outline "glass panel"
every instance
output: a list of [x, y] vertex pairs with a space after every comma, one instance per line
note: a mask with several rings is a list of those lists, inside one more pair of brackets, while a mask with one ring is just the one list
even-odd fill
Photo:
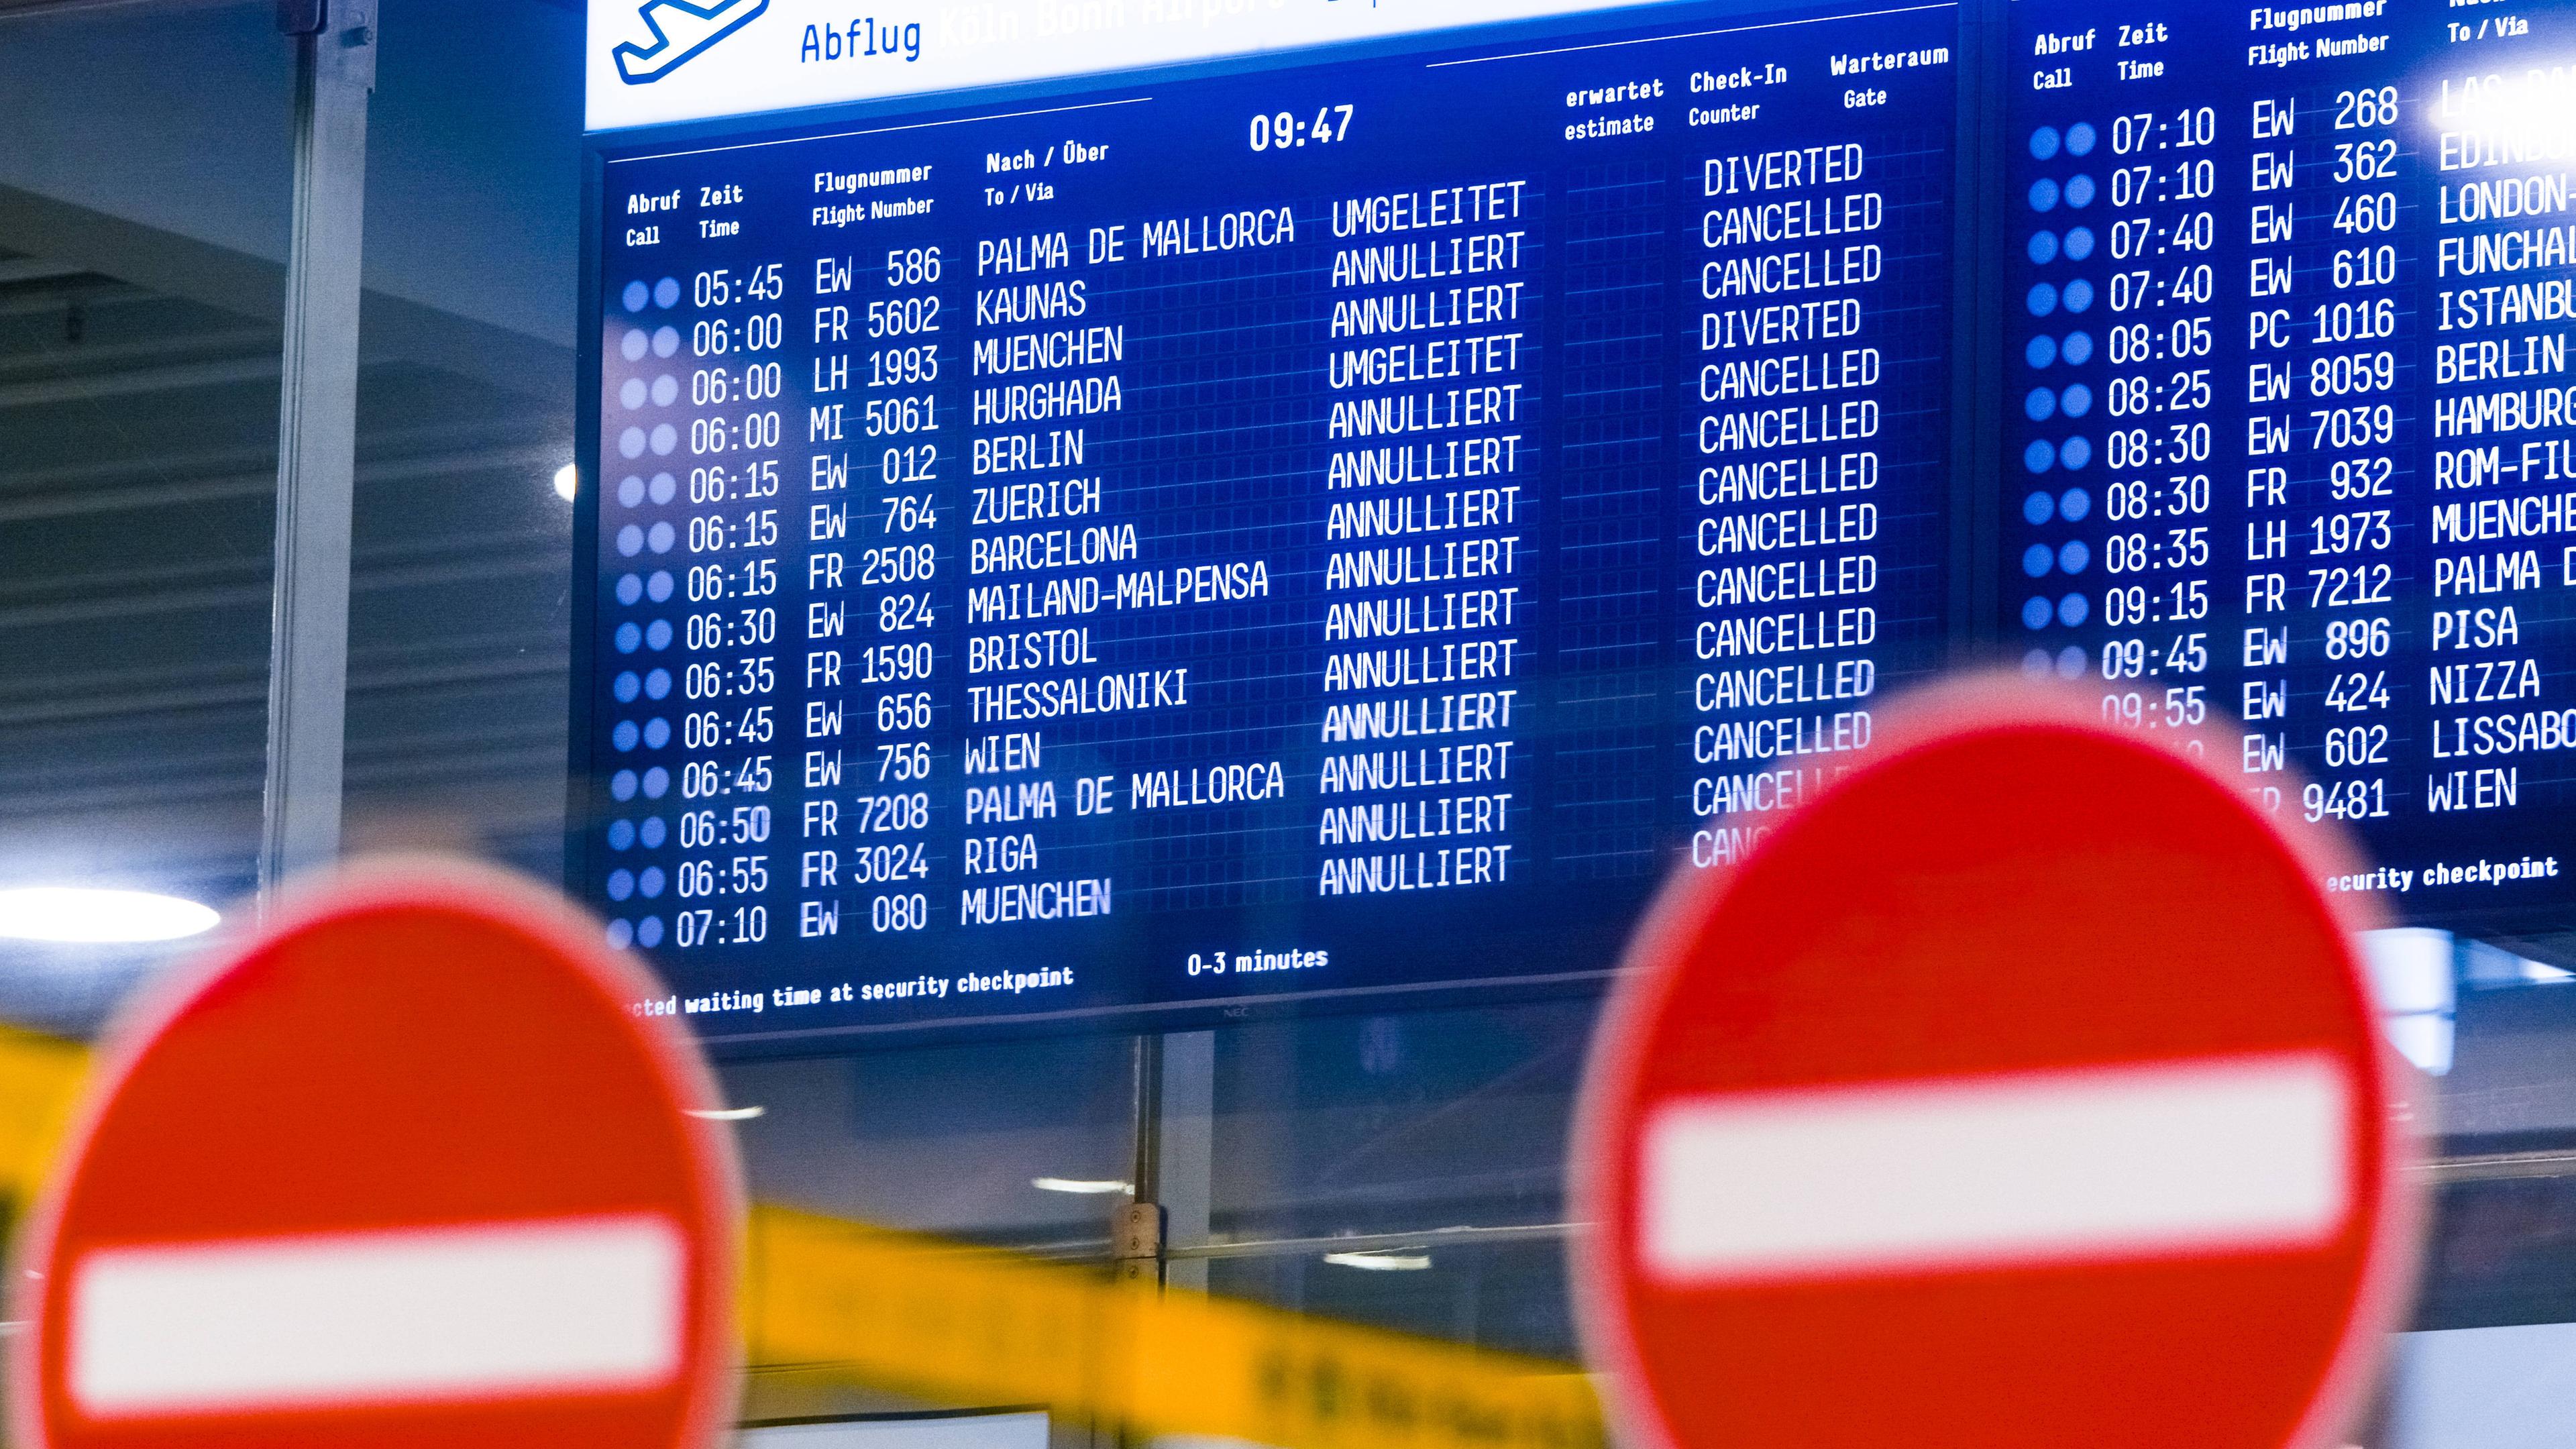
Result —
[[570, 85], [528, 84], [529, 77], [577, 74], [580, 17], [549, 5], [391, 5], [381, 10], [378, 84], [370, 106], [365, 282], [348, 723], [346, 829], [351, 850], [425, 846], [488, 854], [551, 880], [560, 878], [572, 511], [558, 475], [571, 459], [574, 306], [580, 185], [577, 99]]
[[1407, 1014], [1329, 1016], [1241, 1027], [1218, 1034], [1211, 1227], [1219, 1238], [1242, 1239], [1395, 1232], [1461, 1224], [1524, 1224], [1562, 1221], [1565, 1211], [1560, 1170], [1575, 1086], [1593, 1017], [1590, 1003], [1561, 1001]]
[[1106, 1250], [1109, 1220], [1130, 1175], [1131, 1047], [1126, 1038], [1088, 1036], [869, 1052], [851, 1056], [727, 1064], [722, 1079], [731, 1105], [765, 1109], [740, 1127], [739, 1139], [752, 1196], [878, 1224], [1098, 1256]]
[[1408, 1246], [1337, 1260], [1313, 1254], [1219, 1261], [1210, 1265], [1209, 1287], [1215, 1293], [1267, 1302], [1285, 1308], [1480, 1346], [1570, 1362], [1577, 1359], [1561, 1242], [1549, 1239], [1501, 1244]]
[[[157, 890], [227, 909], [252, 883], [259, 817], [280, 342], [277, 324], [284, 244], [290, 63], [273, 35], [239, 11], [117, 12], [0, 18], [0, 665], [0, 885], [108, 886]], [[173, 947], [53, 944], [0, 940], [0, 1018], [67, 1031], [90, 1031], [131, 984], [173, 953]]]

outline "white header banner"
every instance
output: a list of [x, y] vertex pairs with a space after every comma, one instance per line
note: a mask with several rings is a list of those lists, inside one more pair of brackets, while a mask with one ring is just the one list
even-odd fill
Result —
[[586, 67], [587, 127], [593, 131], [731, 116], [1235, 56], [1474, 25], [1634, 7], [1650, 0], [874, 0], [590, 0]]

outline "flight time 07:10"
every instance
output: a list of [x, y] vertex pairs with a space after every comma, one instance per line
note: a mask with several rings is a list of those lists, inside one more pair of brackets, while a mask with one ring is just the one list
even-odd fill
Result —
[[1313, 144], [1330, 144], [1346, 138], [1356, 108], [1351, 103], [1319, 107], [1310, 119], [1302, 119], [1296, 112], [1285, 110], [1251, 117], [1249, 129], [1249, 146], [1256, 152], [1275, 149], [1284, 150]]

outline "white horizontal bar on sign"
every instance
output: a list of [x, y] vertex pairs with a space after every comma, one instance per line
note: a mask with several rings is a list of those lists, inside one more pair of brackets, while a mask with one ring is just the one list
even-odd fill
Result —
[[1672, 1285], [1995, 1267], [2063, 1260], [2164, 1256], [2195, 1250], [2287, 1248], [2328, 1239], [2347, 1218], [2354, 1088], [2340, 1064], [2322, 1053], [2287, 1053], [2150, 1065], [1676, 1100], [1653, 1113], [1642, 1145], [1640, 1255], [1649, 1278]]
[[107, 1249], [88, 1254], [73, 1267], [68, 1332], [70, 1393], [84, 1414], [101, 1419], [645, 1390], [670, 1382], [684, 1354], [687, 1251], [678, 1227], [659, 1215], [641, 1214], [424, 1230], [305, 1236]]

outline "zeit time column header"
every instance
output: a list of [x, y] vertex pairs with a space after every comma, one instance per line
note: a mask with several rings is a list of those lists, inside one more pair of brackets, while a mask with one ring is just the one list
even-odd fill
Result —
[[1674, 861], [1722, 865], [1871, 737], [1877, 694], [1934, 666], [1945, 630], [1953, 9], [1757, 18], [1658, 9], [1658, 26], [1296, 66], [612, 156], [606, 166], [594, 707], [583, 891], [674, 986], [662, 1009], [713, 1035], [754, 1036], [1380, 988], [1577, 979], [1607, 968], [1647, 895]]

